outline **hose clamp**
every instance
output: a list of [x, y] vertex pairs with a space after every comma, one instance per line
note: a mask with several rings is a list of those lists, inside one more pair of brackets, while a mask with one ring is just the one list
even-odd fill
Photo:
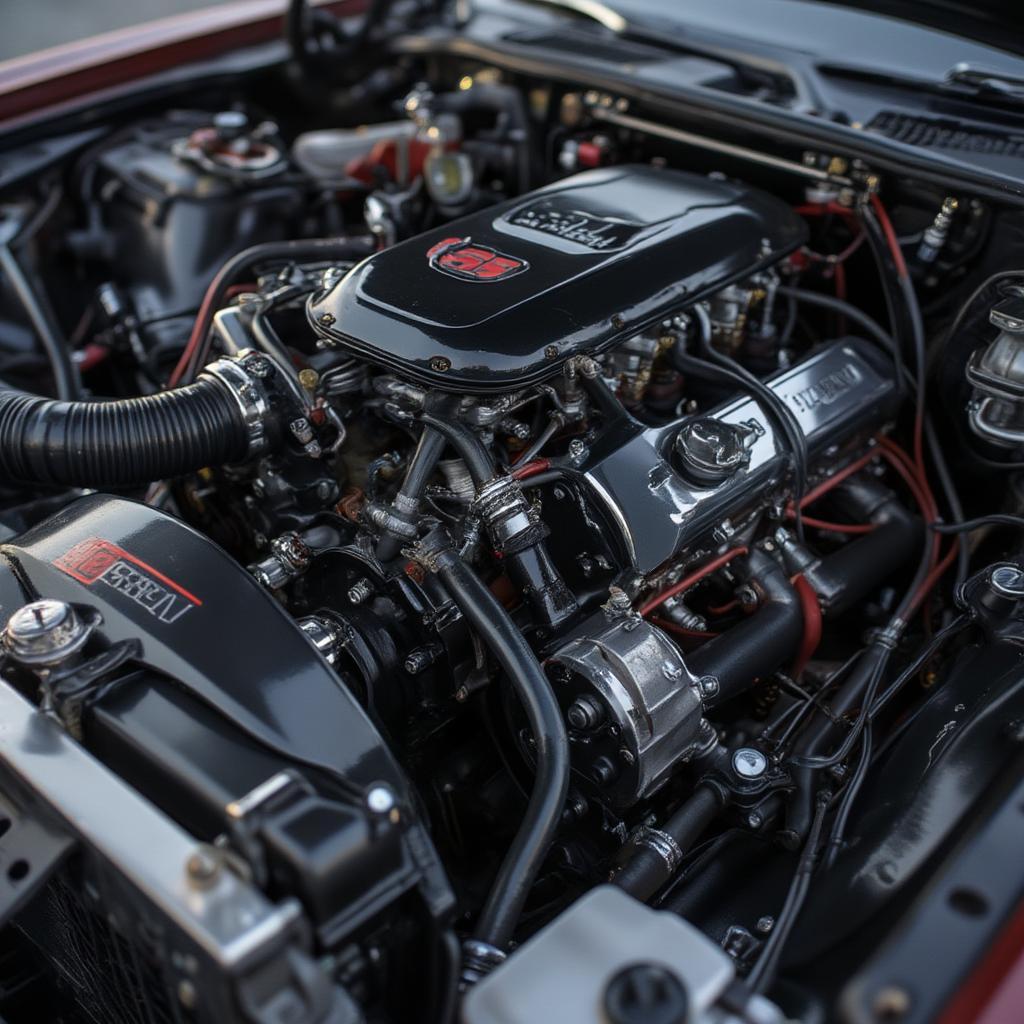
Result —
[[271, 410], [264, 379], [274, 372], [273, 364], [263, 355], [246, 349], [235, 357], [221, 358], [206, 366], [201, 375], [211, 377], [227, 389], [236, 403], [242, 415], [247, 437], [247, 457], [263, 454], [271, 446], [267, 428]]
[[674, 874], [682, 862], [684, 854], [676, 840], [669, 834], [659, 829], [649, 826], [641, 826], [633, 836], [633, 845], [646, 847], [662, 859], [670, 875]]
[[540, 541], [546, 534], [535, 509], [526, 498], [518, 481], [509, 475], [492, 479], [480, 489], [472, 507], [472, 512], [486, 524], [492, 543], [496, 549], [507, 554], [513, 554]]

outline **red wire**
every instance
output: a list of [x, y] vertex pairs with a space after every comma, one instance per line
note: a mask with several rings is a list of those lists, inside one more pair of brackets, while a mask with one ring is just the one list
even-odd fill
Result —
[[959, 545], [958, 538], [943, 558], [934, 567], [916, 591], [911, 601], [907, 614], [908, 619], [913, 615], [956, 558]]
[[850, 476], [862, 469], [878, 456], [878, 451], [873, 448], [865, 454], [826, 479], [804, 494], [800, 503], [801, 510], [811, 504]]
[[549, 469], [551, 464], [549, 459], [545, 458], [532, 460], [521, 466], [514, 468], [511, 473], [512, 477], [521, 481], [538, 474], [544, 472]]
[[[928, 479], [923, 442], [923, 396], [921, 396], [913, 427], [913, 460], [889, 439], [881, 438], [883, 453], [889, 462], [903, 477], [928, 523], [938, 518], [938, 505]], [[932, 569], [913, 596], [910, 611], [916, 610], [955, 558], [962, 538], [954, 538], [949, 551], [940, 561], [941, 538], [936, 535], [931, 554]], [[881, 228], [898, 276], [904, 281], [909, 281], [909, 271], [893, 225], [881, 198], [875, 193], [871, 193], [870, 201]], [[806, 216], [818, 216], [830, 213], [846, 216], [854, 215], [852, 210], [832, 203], [819, 205], [815, 204], [796, 207], [796, 212]]]
[[863, 534], [870, 533], [876, 528], [875, 524], [856, 524], [836, 523], [815, 518], [804, 515], [801, 520], [805, 525], [837, 533], [848, 534]]
[[203, 340], [209, 329], [213, 303], [217, 293], [219, 281], [217, 277], [211, 283], [205, 294], [193, 325], [192, 331], [177, 364], [168, 381], [168, 387], [172, 388], [178, 385], [186, 371], [194, 354]]
[[[211, 326], [214, 312], [213, 306], [226, 279], [227, 274], [233, 270], [228, 262], [215, 275], [205, 293], [188, 340], [180, 358], [168, 382], [169, 389], [177, 386], [187, 372], [194, 355], [204, 342]], [[253, 290], [250, 286], [244, 290]]]
[[739, 546], [723, 553], [679, 581], [664, 591], [648, 600], [639, 610], [640, 615], [646, 617], [649, 613], [669, 599], [690, 588], [698, 582], [740, 555], [745, 555], [749, 552], [747, 546]]
[[719, 633], [710, 631], [700, 631], [687, 629], [660, 617], [655, 617], [651, 621], [660, 628], [679, 636], [687, 639], [703, 641], [719, 636]]
[[79, 363], [79, 371], [86, 372], [92, 369], [110, 356], [110, 349], [105, 346], [94, 343], [87, 343], [81, 351], [81, 359]]
[[893, 259], [898, 275], [902, 278], [908, 278], [909, 276], [905, 260], [894, 228], [883, 203], [877, 193], [872, 193], [870, 199], [873, 208], [880, 223]]

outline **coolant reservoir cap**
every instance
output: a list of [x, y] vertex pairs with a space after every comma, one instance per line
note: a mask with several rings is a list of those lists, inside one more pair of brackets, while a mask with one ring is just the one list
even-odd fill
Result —
[[710, 486], [720, 483], [749, 462], [749, 453], [746, 446], [747, 431], [741, 427], [712, 417], [699, 417], [689, 421], [681, 427], [675, 438], [674, 445], [679, 462], [679, 469], [687, 479], [701, 486]]
[[677, 975], [664, 966], [651, 963], [638, 963], [626, 967], [613, 977], [606, 988], [604, 1002], [606, 1015], [611, 1024], [685, 1024], [689, 1014], [689, 1001], [685, 987]]
[[40, 599], [24, 606], [10, 616], [2, 635], [3, 644], [14, 658], [26, 665], [35, 666], [55, 665], [76, 653], [85, 644], [93, 626], [81, 618], [70, 604], [56, 599]]

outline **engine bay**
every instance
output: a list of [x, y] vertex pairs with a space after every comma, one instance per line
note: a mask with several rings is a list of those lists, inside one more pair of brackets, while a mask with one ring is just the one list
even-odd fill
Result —
[[[343, 110], [300, 101], [263, 81], [141, 102], [81, 140], [54, 134], [60, 156], [5, 187], [0, 246], [0, 602], [4, 616], [0, 748], [5, 855], [36, 825], [35, 854], [2, 898], [7, 935], [29, 982], [3, 1011], [16, 1024], [20, 999], [62, 1021], [452, 1021], [656, 1021], [911, 1020], [878, 1011], [901, 923], [989, 803], [1015, 783], [1024, 703], [1024, 571], [1020, 559], [1024, 312], [1018, 209], [810, 148], [789, 162], [700, 147], [622, 95], [460, 55], [409, 50]], [[74, 778], [91, 780], [88, 810]]]

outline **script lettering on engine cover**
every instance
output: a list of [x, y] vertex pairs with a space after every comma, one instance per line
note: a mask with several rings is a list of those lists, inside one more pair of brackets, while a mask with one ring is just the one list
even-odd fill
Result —
[[202, 601], [170, 578], [118, 546], [104, 539], [93, 537], [80, 542], [53, 561], [54, 566], [86, 586], [103, 583], [127, 597], [161, 622], [174, 623], [192, 608], [202, 606]]
[[826, 374], [803, 389], [786, 395], [787, 400], [793, 405], [798, 413], [807, 412], [818, 407], [829, 405], [845, 392], [857, 386], [862, 378], [856, 367], [851, 363], [848, 363], [836, 370]]
[[622, 220], [599, 216], [574, 208], [564, 208], [551, 198], [529, 203], [512, 212], [507, 218], [510, 224], [540, 232], [579, 244], [590, 250], [610, 252], [624, 249], [642, 229], [641, 225]]

